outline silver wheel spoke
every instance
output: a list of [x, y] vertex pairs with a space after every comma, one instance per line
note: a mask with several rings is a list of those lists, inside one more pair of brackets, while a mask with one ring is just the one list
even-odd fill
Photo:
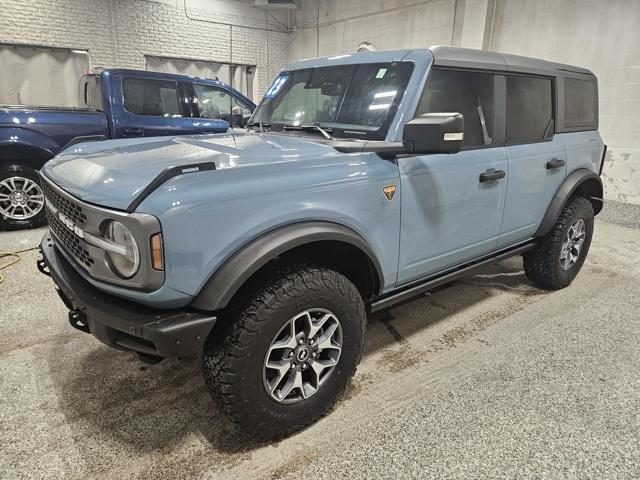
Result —
[[342, 346], [342, 331], [339, 320], [334, 314], [324, 309], [315, 308], [304, 311], [293, 317], [282, 327], [267, 350], [263, 371], [263, 380], [266, 390], [275, 401], [286, 403], [294, 403], [304, 400], [317, 392], [333, 371], [339, 360]]
[[15, 177], [10, 177], [0, 181], [0, 212], [5, 216], [14, 220], [25, 220], [35, 216], [43, 209], [45, 199], [42, 191], [39, 185], [34, 181], [27, 178], [17, 176]]

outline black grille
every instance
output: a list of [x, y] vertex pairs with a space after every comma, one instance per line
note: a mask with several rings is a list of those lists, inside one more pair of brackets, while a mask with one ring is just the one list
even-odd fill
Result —
[[[45, 208], [47, 218], [50, 228], [60, 243], [60, 247], [70, 254], [88, 269], [92, 267], [94, 261], [89, 252], [85, 247], [85, 242], [81, 239], [60, 221], [57, 214], [52, 213], [49, 208]], [[87, 218], [80, 206], [62, 196], [43, 180], [42, 185], [45, 196], [46, 202], [54, 207], [61, 213], [71, 220], [78, 226], [83, 226]]]
[[46, 200], [74, 223], [79, 226], [84, 225], [87, 217], [83, 212], [81, 207], [75, 203], [65, 198], [44, 181], [43, 180], [42, 185]]

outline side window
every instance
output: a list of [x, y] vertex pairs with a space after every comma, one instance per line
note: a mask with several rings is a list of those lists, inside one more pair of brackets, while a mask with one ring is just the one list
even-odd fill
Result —
[[552, 83], [551, 79], [527, 76], [507, 75], [506, 80], [507, 93], [506, 138], [507, 143], [521, 143], [543, 141], [552, 130], [553, 124], [553, 106]]
[[124, 107], [131, 113], [138, 115], [173, 117], [178, 117], [182, 116], [180, 110], [177, 86], [177, 82], [158, 80], [133, 78], [123, 79]]
[[493, 92], [494, 78], [492, 74], [465, 72], [459, 71], [434, 69], [430, 73], [415, 115], [442, 112], [461, 113], [464, 118], [464, 129], [463, 146], [470, 147], [491, 145], [493, 135], [494, 97]]
[[248, 120], [252, 113], [251, 109], [244, 103], [235, 97], [232, 97], [232, 125], [239, 125], [243, 126]]
[[566, 78], [564, 82], [565, 106], [565, 127], [587, 127], [596, 128], [597, 121], [596, 117], [597, 113], [597, 92], [596, 83], [593, 81], [578, 79]]
[[194, 101], [198, 107], [199, 113], [199, 117], [203, 118], [218, 119], [229, 121], [230, 119], [232, 107], [232, 95], [225, 91], [215, 87], [204, 85], [193, 84], [195, 95]]

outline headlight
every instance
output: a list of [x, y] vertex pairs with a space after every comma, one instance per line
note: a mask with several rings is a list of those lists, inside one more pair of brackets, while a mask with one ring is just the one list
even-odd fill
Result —
[[120, 222], [113, 220], [108, 223], [104, 236], [107, 240], [121, 247], [119, 253], [112, 250], [106, 252], [109, 266], [115, 273], [125, 278], [130, 278], [137, 272], [140, 264], [140, 255], [138, 246], [130, 230]]

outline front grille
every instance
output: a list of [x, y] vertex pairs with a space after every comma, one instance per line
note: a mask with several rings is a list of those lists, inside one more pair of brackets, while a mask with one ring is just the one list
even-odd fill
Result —
[[[53, 213], [50, 208], [45, 208], [45, 210], [49, 226], [58, 241], [60, 247], [73, 257], [85, 267], [90, 270], [95, 262], [86, 247], [86, 243], [68, 228], [60, 219], [57, 213]], [[82, 212], [82, 207], [71, 200], [63, 196], [52, 187], [45, 181], [41, 181], [47, 207], [51, 206], [80, 228], [84, 227], [87, 216]]]
[[55, 207], [75, 224], [82, 227], [85, 224], [87, 217], [82, 211], [82, 207], [64, 197], [44, 181], [42, 183], [43, 191], [46, 197], [46, 201]]

